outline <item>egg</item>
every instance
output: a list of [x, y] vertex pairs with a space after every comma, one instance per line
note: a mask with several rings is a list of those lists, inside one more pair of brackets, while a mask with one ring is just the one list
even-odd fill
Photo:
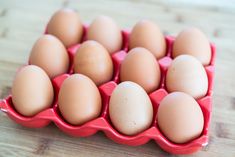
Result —
[[58, 106], [61, 113], [64, 119], [69, 123], [73, 125], [81, 125], [96, 118], [100, 115], [102, 106], [102, 102], [100, 94], [98, 89], [91, 79], [84, 75], [80, 74], [73, 74], [64, 80], [59, 91], [58, 100]]
[[121, 82], [126, 81], [131, 81], [136, 83], [140, 85], [148, 93], [152, 92], [157, 89], [160, 83], [161, 76], [161, 72], [157, 61], [151, 52], [144, 48], [139, 47], [131, 49], [121, 64], [120, 73], [120, 80]]
[[42, 111], [48, 108], [52, 105], [54, 97], [54, 92], [52, 84], [49, 78], [45, 72], [39, 67], [34, 65], [30, 65], [23, 67], [16, 75], [15, 79], [14, 79], [11, 91], [12, 95], [12, 101], [15, 108], [21, 115], [26, 116], [33, 116]]
[[200, 62], [194, 57], [189, 55], [180, 55], [173, 60], [170, 66], [167, 71], [166, 78], [166, 86], [168, 91], [171, 92], [177, 91], [184, 92], [192, 96], [196, 99], [200, 98], [206, 95], [208, 88], [208, 80], [206, 72], [204, 68]]
[[95, 41], [89, 40], [85, 42], [81, 44], [81, 45], [77, 51], [74, 58], [74, 72], [76, 73], [80, 73], [85, 75], [92, 79], [95, 83], [96, 85], [100, 85], [111, 80], [113, 75], [113, 65], [112, 60], [108, 52], [102, 45]]
[[94, 40], [100, 43], [107, 49], [109, 53], [113, 53], [121, 49], [122, 47], [122, 35], [121, 30], [118, 25], [117, 25], [113, 19], [107, 16], [98, 16], [91, 24], [88, 29], [87, 35], [87, 39], [90, 40]]
[[48, 34], [52, 34], [53, 35], [60, 39], [65, 46], [68, 47], [78, 43], [81, 42], [83, 34], [83, 28], [81, 20], [78, 14], [78, 13], [73, 10], [69, 9], [61, 9], [54, 13], [54, 14], [51, 18], [47, 26], [47, 30]]
[[69, 57], [66, 50], [64, 46], [59, 39], [52, 35], [44, 35], [38, 39], [34, 45], [31, 51], [29, 59], [29, 63], [40, 67], [47, 73], [50, 78], [53, 78], [59, 75], [67, 72], [69, 67]]
[[158, 59], [164, 57], [166, 53], [166, 42], [163, 34], [157, 25], [153, 22], [149, 20], [141, 20], [134, 26], [130, 34], [129, 39], [129, 49], [131, 49], [137, 47], [143, 47], [147, 49]]
[[165, 136], [170, 140], [175, 143], [185, 143], [190, 141], [200, 136], [202, 132], [204, 124], [204, 120], [202, 111], [198, 103], [189, 95], [185, 93], [181, 92], [175, 92], [171, 93], [165, 97], [163, 99], [160, 103], [157, 113], [157, 122], [160, 129]]
[[173, 50], [172, 54], [173, 58], [174, 58], [182, 54], [186, 54], [191, 55], [197, 58], [203, 65], [207, 65], [210, 63], [211, 57], [211, 51], [210, 44], [206, 36], [198, 29], [193, 27], [184, 30], [181, 32], [179, 34], [176, 38], [173, 45]]
[[125, 135], [135, 135], [149, 128], [152, 122], [153, 118], [153, 108], [150, 100], [147, 94], [142, 87], [135, 83], [133, 82], [127, 81], [119, 84], [114, 90], [111, 95], [109, 105], [109, 116], [112, 123], [115, 128], [121, 133]]

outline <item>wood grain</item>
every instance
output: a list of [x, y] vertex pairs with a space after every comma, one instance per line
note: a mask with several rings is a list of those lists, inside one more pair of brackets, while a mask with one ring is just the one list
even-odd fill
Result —
[[[198, 27], [204, 31], [210, 39], [217, 46], [217, 50], [215, 84], [213, 100], [213, 106], [212, 121], [210, 131], [210, 140], [209, 145], [197, 153], [189, 156], [198, 157], [235, 157], [235, 151], [235, 61], [234, 63], [235, 53], [234, 45], [235, 37], [235, 1], [202, 1], [189, 2], [185, 0], [176, 1], [168, 0], [164, 1], [144, 0], [101, 0], [97, 1], [93, 0], [44, 0], [40, 1], [34, 0], [0, 0], [0, 99], [8, 95], [11, 88], [11, 84], [17, 69], [21, 66], [26, 63], [31, 48], [36, 39], [41, 35], [48, 20], [54, 11], [62, 7], [70, 7], [78, 10], [84, 22], [88, 23], [98, 15], [101, 14], [109, 15], [119, 23], [122, 28], [130, 28], [140, 19], [149, 19], [155, 21], [161, 27], [165, 34], [170, 34], [175, 35], [184, 28], [190, 26], [194, 26]], [[173, 156], [161, 150], [153, 140], [143, 146], [133, 147], [117, 144], [105, 137], [104, 133], [97, 133], [96, 135], [86, 138], [73, 138], [63, 133], [53, 124], [41, 129], [31, 129], [20, 126], [9, 119], [4, 113], [0, 113], [0, 156], [86, 156], [153, 156], [168, 157]]]

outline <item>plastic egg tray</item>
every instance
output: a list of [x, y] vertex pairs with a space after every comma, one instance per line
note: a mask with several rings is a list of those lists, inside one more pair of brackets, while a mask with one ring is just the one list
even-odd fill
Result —
[[[166, 56], [158, 60], [161, 70], [161, 83], [158, 89], [148, 95], [151, 99], [154, 111], [154, 115], [151, 127], [141, 133], [134, 136], [129, 136], [121, 134], [115, 129], [110, 121], [108, 111], [110, 95], [119, 82], [119, 68], [128, 51], [128, 43], [129, 31], [122, 30], [123, 40], [123, 46], [121, 51], [112, 54], [112, 58], [114, 66], [114, 74], [112, 80], [98, 87], [102, 97], [102, 111], [99, 117], [80, 126], [74, 126], [66, 122], [61, 115], [57, 103], [57, 98], [60, 87], [63, 81], [73, 73], [73, 57], [80, 45], [79, 43], [68, 48], [67, 49], [70, 59], [70, 68], [67, 74], [60, 75], [52, 80], [53, 86], [54, 86], [55, 96], [54, 101], [51, 107], [43, 111], [32, 117], [25, 117], [18, 113], [13, 107], [11, 94], [5, 99], [0, 101], [0, 109], [4, 112], [17, 123], [27, 127], [36, 128], [44, 127], [51, 122], [53, 122], [64, 132], [70, 135], [78, 137], [85, 137], [93, 135], [98, 131], [103, 131], [107, 137], [118, 143], [134, 146], [145, 144], [150, 140], [154, 140], [161, 148], [170, 153], [175, 154], [190, 154], [197, 151], [208, 144], [208, 130], [211, 118], [213, 85], [214, 75], [214, 64], [216, 52], [215, 46], [211, 43], [211, 51], [212, 55], [210, 63], [205, 69], [207, 73], [209, 84], [208, 91], [205, 97], [197, 100], [197, 101], [200, 106], [204, 116], [204, 126], [202, 134], [197, 138], [189, 142], [182, 144], [176, 144], [167, 139], [158, 128], [156, 116], [159, 104], [164, 97], [168, 94], [165, 84], [165, 74], [172, 60], [171, 56], [172, 46], [175, 38], [171, 36], [164, 36], [167, 44], [167, 51]], [[83, 41], [86, 41], [86, 34], [88, 27], [84, 25], [84, 32]]]

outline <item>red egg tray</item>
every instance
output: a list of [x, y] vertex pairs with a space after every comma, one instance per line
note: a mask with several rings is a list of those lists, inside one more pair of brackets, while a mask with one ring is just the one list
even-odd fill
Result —
[[[119, 82], [119, 68], [122, 61], [126, 56], [128, 49], [128, 41], [129, 31], [122, 31], [123, 37], [123, 47], [121, 51], [112, 54], [112, 58], [114, 66], [114, 72], [113, 79], [110, 81], [98, 87], [102, 97], [102, 112], [99, 117], [80, 126], [74, 126], [66, 122], [61, 115], [57, 103], [57, 98], [60, 87], [63, 81], [73, 73], [73, 57], [80, 44], [77, 44], [67, 48], [70, 59], [70, 68], [67, 74], [60, 75], [52, 80], [55, 93], [54, 101], [51, 108], [45, 110], [32, 117], [25, 117], [18, 113], [13, 107], [11, 94], [5, 99], [0, 101], [0, 109], [16, 122], [24, 126], [32, 128], [37, 128], [44, 127], [51, 122], [53, 122], [64, 132], [70, 135], [80, 137], [85, 137], [93, 135], [98, 131], [103, 131], [107, 137], [118, 143], [134, 146], [146, 144], [150, 140], [154, 140], [161, 148], [170, 153], [175, 154], [192, 154], [208, 144], [208, 131], [211, 118], [213, 85], [214, 79], [214, 65], [216, 52], [215, 45], [211, 43], [211, 50], [212, 56], [210, 64], [204, 67], [207, 73], [209, 83], [207, 95], [197, 101], [200, 106], [204, 116], [204, 126], [202, 134], [198, 138], [183, 144], [177, 144], [170, 141], [163, 135], [158, 127], [156, 116], [159, 104], [164, 97], [168, 94], [165, 84], [165, 74], [172, 60], [171, 56], [172, 46], [175, 38], [171, 36], [166, 36], [165, 38], [167, 45], [167, 51], [166, 56], [158, 60], [161, 70], [161, 84], [157, 90], [149, 94], [150, 99], [151, 99], [154, 111], [154, 118], [151, 127], [141, 133], [134, 136], [129, 136], [119, 133], [113, 126], [109, 118], [109, 114], [108, 110], [110, 95]], [[84, 26], [84, 34], [83, 41], [86, 41], [86, 36], [87, 26]]]

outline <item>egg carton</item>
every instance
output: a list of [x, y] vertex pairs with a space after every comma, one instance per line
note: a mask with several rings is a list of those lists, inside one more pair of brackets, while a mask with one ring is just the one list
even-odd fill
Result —
[[[165, 76], [168, 68], [172, 61], [171, 53], [172, 51], [172, 46], [175, 38], [172, 36], [164, 36], [167, 44], [167, 51], [166, 56], [158, 60], [161, 71], [161, 82], [159, 88], [152, 93], [148, 94], [151, 100], [153, 106], [154, 112], [153, 120], [151, 126], [146, 130], [134, 136], [129, 136], [119, 133], [112, 124], [109, 118], [109, 100], [112, 92], [119, 82], [120, 65], [127, 53], [128, 49], [128, 39], [130, 32], [126, 30], [122, 30], [123, 40], [123, 49], [111, 55], [114, 66], [114, 74], [112, 80], [98, 87], [102, 97], [102, 111], [99, 117], [84, 124], [83, 125], [75, 126], [68, 123], [64, 119], [61, 114], [58, 107], [58, 93], [63, 81], [73, 73], [73, 58], [80, 45], [79, 43], [67, 48], [70, 60], [70, 67], [67, 74], [63, 74], [51, 80], [54, 88], [55, 95], [52, 107], [41, 112], [32, 117], [26, 117], [18, 113], [15, 109], [12, 103], [12, 97], [10, 94], [7, 98], [0, 101], [0, 109], [8, 115], [13, 120], [17, 123], [30, 128], [39, 128], [47, 126], [50, 122], [54, 122], [59, 129], [68, 134], [77, 137], [85, 137], [93, 135], [98, 131], [103, 131], [107, 137], [118, 143], [133, 146], [142, 145], [153, 139], [163, 150], [173, 154], [192, 154], [208, 144], [208, 131], [211, 119], [212, 101], [214, 74], [214, 66], [216, 51], [215, 45], [210, 43], [212, 56], [209, 65], [205, 67], [208, 79], [208, 91], [206, 96], [197, 100], [203, 113], [204, 119], [204, 125], [202, 133], [198, 138], [183, 144], [177, 144], [172, 142], [165, 137], [158, 127], [157, 122], [157, 116], [156, 116], [159, 104], [164, 97], [168, 94], [165, 84]], [[82, 42], [86, 40], [86, 34], [88, 27], [84, 25], [84, 34]]]

